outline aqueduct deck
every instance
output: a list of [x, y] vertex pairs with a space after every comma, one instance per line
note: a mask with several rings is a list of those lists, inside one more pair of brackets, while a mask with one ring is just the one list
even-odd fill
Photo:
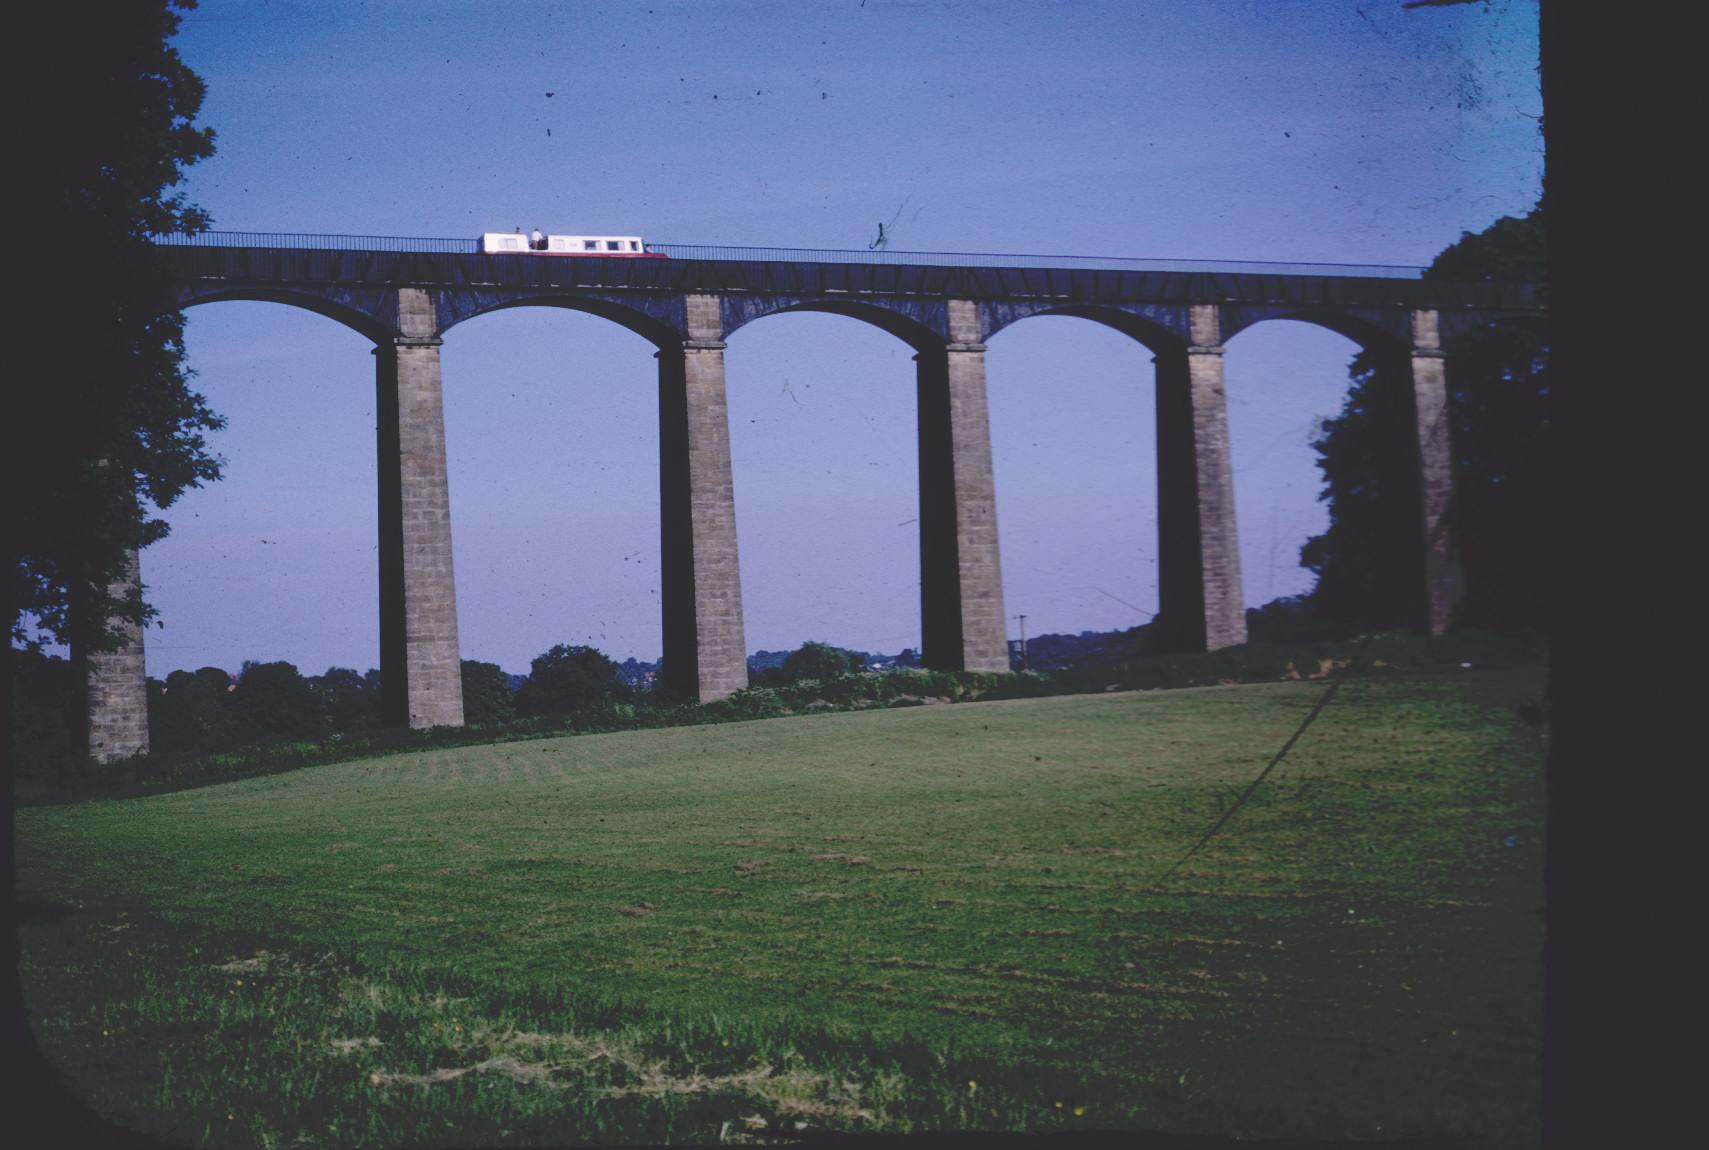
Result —
[[[463, 724], [439, 347], [454, 325], [493, 310], [525, 306], [565, 307], [600, 315], [639, 333], [659, 349], [663, 664], [676, 686], [706, 701], [747, 685], [723, 358], [726, 336], [759, 317], [794, 309], [833, 312], [873, 323], [914, 347], [918, 382], [922, 659], [930, 667], [1008, 670], [985, 383], [985, 341], [1008, 325], [1035, 314], [1071, 315], [1109, 324], [1150, 348], [1157, 367], [1160, 624], [1182, 649], [1217, 649], [1246, 640], [1222, 363], [1223, 344], [1240, 330], [1267, 319], [1303, 319], [1335, 330], [1391, 364], [1395, 378], [1410, 380], [1418, 496], [1418, 593], [1431, 631], [1444, 629], [1454, 602], [1454, 574], [1442, 521], [1452, 485], [1443, 346], [1464, 330], [1501, 322], [1541, 323], [1542, 307], [1533, 285], [1422, 279], [1417, 268], [651, 246], [671, 259], [481, 254], [473, 241], [208, 232], [161, 241], [157, 251], [175, 286], [174, 308], [222, 300], [263, 300], [303, 307], [344, 323], [376, 343], [378, 404], [381, 667], [386, 715], [410, 726]], [[148, 747], [141, 632], [129, 648], [93, 659], [89, 747], [98, 758], [120, 757]]]

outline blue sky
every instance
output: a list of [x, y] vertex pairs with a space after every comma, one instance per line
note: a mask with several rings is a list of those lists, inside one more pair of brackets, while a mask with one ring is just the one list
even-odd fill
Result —
[[[823, 0], [819, 2], [443, 3], [207, 0], [185, 18], [176, 46], [210, 88], [201, 121], [219, 132], [218, 155], [193, 169], [185, 189], [221, 229], [457, 237], [513, 228], [639, 234], [653, 242], [862, 249], [884, 221], [894, 249], [1421, 264], [1461, 234], [1533, 206], [1542, 176], [1535, 3], [1522, 0], [1404, 10], [1398, 2]], [[617, 658], [659, 654], [655, 363], [644, 340], [593, 316], [544, 308], [487, 315], [451, 330], [442, 349], [462, 654], [519, 671], [553, 643], [591, 643]], [[365, 339], [323, 317], [267, 303], [219, 303], [190, 310], [187, 340], [198, 385], [231, 424], [213, 440], [228, 476], [168, 509], [173, 535], [144, 554], [144, 578], [165, 625], [149, 633], [149, 672], [287, 658], [307, 673], [377, 664], [373, 361]], [[912, 359], [899, 340], [849, 318], [792, 313], [734, 332], [726, 353], [748, 648], [780, 649], [811, 638], [889, 652], [919, 644]], [[987, 359], [1007, 609], [1032, 633], [1132, 627], [1157, 608], [1152, 370], [1145, 348], [1089, 321], [1039, 316], [994, 336]], [[1277, 321], [1236, 336], [1226, 362], [1248, 604], [1308, 589], [1297, 548], [1325, 523], [1310, 436], [1343, 399], [1351, 343], [1308, 325]]]

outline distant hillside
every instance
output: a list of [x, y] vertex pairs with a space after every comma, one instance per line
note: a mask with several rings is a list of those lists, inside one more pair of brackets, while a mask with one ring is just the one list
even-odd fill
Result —
[[[1123, 631], [1097, 632], [1086, 630], [1076, 635], [1051, 633], [1027, 637], [1024, 668], [1033, 670], [1053, 670], [1084, 663], [1109, 661], [1148, 653], [1150, 623]], [[1021, 645], [1017, 639], [1009, 642], [1011, 669], [1023, 669]]]
[[[1050, 633], [1028, 638], [1026, 668], [1033, 670], [1055, 670], [1081, 664], [1118, 660], [1159, 653], [1153, 643], [1152, 622], [1122, 631], [1101, 632], [1083, 631], [1076, 635]], [[1306, 642], [1351, 637], [1358, 629], [1324, 620], [1314, 615], [1306, 595], [1278, 598], [1258, 608], [1248, 608], [1245, 613], [1249, 642], [1260, 643]], [[1022, 669], [1018, 641], [1010, 641], [1011, 669]]]

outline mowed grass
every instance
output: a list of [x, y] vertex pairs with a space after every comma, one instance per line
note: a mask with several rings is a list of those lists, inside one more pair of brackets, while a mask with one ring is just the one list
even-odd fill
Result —
[[1136, 1129], [1288, 1137], [1454, 1137], [1489, 1146], [1536, 1144], [1541, 1017], [1543, 737], [1518, 711], [1541, 697], [1541, 671], [1350, 679], [1252, 799], [1202, 850], [1164, 877], [1291, 736], [1326, 687], [1306, 682], [939, 706], [451, 749], [339, 764], [143, 799], [21, 810], [16, 818], [24, 996], [43, 1050], [101, 1115], [185, 1145], [377, 1146], [756, 1141], [807, 1131]]

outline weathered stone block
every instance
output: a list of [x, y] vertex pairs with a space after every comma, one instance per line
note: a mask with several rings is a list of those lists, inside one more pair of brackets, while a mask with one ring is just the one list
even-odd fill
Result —
[[[454, 577], [439, 342], [437, 338], [402, 338], [377, 347], [377, 430], [379, 465], [379, 523], [382, 712], [388, 721], [415, 727], [464, 725]], [[418, 325], [431, 316], [431, 300], [419, 289], [400, 290], [400, 315], [411, 314]]]
[[706, 703], [747, 687], [747, 671], [719, 302], [717, 296], [688, 297], [689, 328], [696, 337], [679, 347], [659, 351], [663, 673], [672, 685]]
[[941, 349], [924, 350], [916, 357], [918, 394], [922, 633], [922, 662], [933, 668], [1005, 671], [1009, 668], [998, 537], [983, 345], [977, 342], [981, 327], [977, 301], [949, 300], [948, 313], [952, 342]]
[[[149, 737], [144, 633], [141, 625], [127, 621], [119, 626], [125, 636], [125, 643], [114, 651], [87, 654], [83, 661], [88, 676], [85, 700], [86, 750], [95, 761], [106, 762], [149, 751]], [[129, 555], [125, 572], [108, 589], [114, 597], [125, 597], [140, 586], [140, 560], [134, 549]]]

